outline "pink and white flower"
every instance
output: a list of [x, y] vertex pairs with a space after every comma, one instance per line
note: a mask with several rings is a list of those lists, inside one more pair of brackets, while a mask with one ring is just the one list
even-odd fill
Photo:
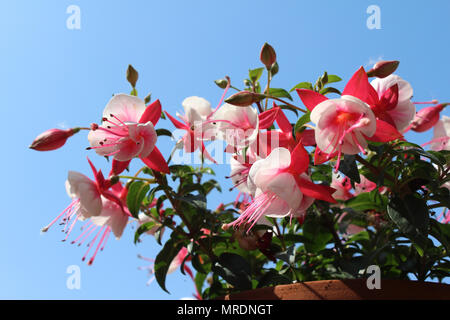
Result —
[[185, 113], [184, 115], [177, 113], [177, 117], [181, 119], [182, 122], [177, 120], [167, 112], [165, 113], [173, 124], [177, 129], [186, 130], [186, 134], [181, 139], [184, 149], [184, 151], [189, 153], [197, 150], [201, 150], [203, 156], [214, 163], [215, 161], [206, 150], [203, 140], [208, 138], [204, 134], [204, 128], [203, 123], [212, 115], [213, 111], [209, 102], [201, 97], [193, 96], [191, 97], [187, 97], [182, 103]]
[[410, 84], [398, 76], [392, 74], [384, 78], [376, 78], [371, 83], [378, 95], [378, 102], [371, 107], [377, 118], [387, 122], [393, 126], [395, 126], [398, 131], [403, 132], [410, 124], [414, 118], [416, 111], [415, 105], [411, 100], [413, 94], [413, 90]]
[[265, 216], [270, 217], [282, 217], [289, 216], [294, 217], [303, 216], [306, 212], [307, 208], [317, 199], [333, 202], [335, 202], [331, 195], [334, 189], [326, 186], [314, 184], [306, 173], [309, 163], [308, 153], [300, 143], [293, 151], [292, 155], [287, 148], [275, 148], [267, 158], [256, 161], [251, 168], [249, 174], [248, 187], [254, 196], [254, 199], [237, 220], [224, 226], [224, 228], [234, 227], [238, 227], [242, 224], [248, 225], [250, 230], [259, 220]]
[[66, 234], [64, 241], [66, 241], [78, 221], [84, 221], [85, 223], [82, 228], [82, 233], [71, 243], [81, 245], [93, 234], [95, 235], [88, 244], [88, 248], [82, 259], [84, 261], [99, 237], [100, 239], [94, 253], [87, 264], [92, 264], [99, 250], [103, 250], [107, 240], [111, 231], [119, 240], [128, 221], [130, 214], [121, 201], [122, 195], [125, 189], [118, 183], [111, 185], [111, 180], [105, 180], [101, 172], [96, 170], [90, 161], [89, 162], [96, 178], [95, 182], [79, 172], [70, 171], [66, 183], [66, 189], [69, 196], [73, 199], [70, 205], [45, 227], [41, 231], [46, 232], [52, 225], [58, 221], [64, 226], [63, 230]]
[[315, 163], [319, 164], [332, 158], [338, 156], [336, 167], [337, 172], [342, 154], [356, 154], [360, 152], [364, 153], [367, 146], [367, 141], [385, 142], [394, 140], [403, 137], [396, 128], [385, 121], [376, 118], [370, 107], [377, 104], [379, 100], [377, 93], [368, 81], [367, 74], [362, 66], [352, 77], [347, 84], [343, 91], [341, 99], [330, 99], [314, 91], [305, 89], [296, 89], [304, 105], [311, 111], [311, 121], [316, 124], [315, 135], [315, 140], [317, 144], [315, 159]]
[[250, 106], [244, 107], [235, 106], [227, 103], [225, 103], [216, 111], [214, 113], [206, 124], [211, 124], [215, 127], [212, 129], [207, 128], [206, 130], [212, 130], [215, 134], [216, 138], [226, 141], [229, 145], [237, 147], [243, 147], [247, 146], [257, 138], [259, 127], [259, 118], [256, 109]]
[[168, 173], [169, 171], [166, 163], [160, 152], [156, 147], [157, 135], [154, 126], [158, 121], [161, 115], [161, 105], [158, 99], [146, 108], [144, 101], [137, 97], [124, 94], [117, 94], [109, 101], [103, 112], [102, 125], [93, 125], [88, 137], [90, 144], [90, 149], [94, 149], [96, 153], [102, 156], [113, 156], [115, 161], [123, 162], [127, 165], [133, 158], [137, 157], [141, 158], [146, 165], [155, 170]]

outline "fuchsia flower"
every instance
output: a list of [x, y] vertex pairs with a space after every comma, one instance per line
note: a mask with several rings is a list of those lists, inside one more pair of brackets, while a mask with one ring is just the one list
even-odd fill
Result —
[[64, 227], [63, 231], [67, 234], [63, 241], [67, 240], [75, 225], [79, 221], [86, 221], [85, 225], [82, 227], [83, 231], [71, 244], [78, 243], [80, 245], [85, 242], [90, 235], [97, 231], [92, 239], [88, 244], [88, 250], [82, 258], [83, 262], [100, 235], [100, 239], [94, 253], [87, 264], [92, 264], [98, 251], [103, 249], [111, 231], [119, 240], [128, 221], [130, 214], [120, 200], [125, 189], [118, 183], [111, 185], [111, 180], [105, 180], [101, 171], [97, 171], [88, 158], [95, 177], [95, 182], [79, 172], [70, 171], [66, 183], [66, 189], [69, 196], [73, 199], [70, 205], [45, 227], [41, 231], [46, 232], [53, 224], [59, 220]]
[[352, 77], [344, 89], [340, 99], [330, 99], [314, 91], [305, 89], [296, 89], [302, 101], [311, 112], [310, 118], [312, 122], [316, 124], [315, 135], [315, 140], [317, 144], [315, 162], [317, 164], [324, 162], [338, 155], [337, 163], [335, 169], [338, 169], [342, 154], [356, 154], [360, 152], [365, 152], [368, 140], [383, 142], [391, 141], [402, 137], [396, 128], [385, 121], [377, 118], [369, 106], [377, 105], [379, 101], [377, 93], [368, 81], [367, 75], [362, 66]]
[[213, 131], [216, 138], [226, 141], [230, 145], [236, 147], [244, 147], [256, 140], [259, 130], [259, 117], [256, 109], [250, 106], [244, 107], [236, 106], [226, 103], [215, 111], [206, 124], [212, 124], [214, 127]]
[[323, 185], [315, 185], [306, 174], [309, 164], [309, 157], [307, 152], [300, 143], [291, 153], [285, 148], [278, 148], [273, 150], [267, 158], [256, 161], [250, 169], [249, 176], [248, 186], [255, 198], [252, 203], [248, 206], [238, 219], [231, 223], [223, 226], [225, 229], [234, 226], [239, 227], [241, 224], [250, 225], [249, 230], [264, 216], [273, 217], [282, 217], [289, 216], [294, 217], [303, 216], [306, 212], [307, 208], [317, 199], [323, 200], [331, 202], [336, 202], [331, 195], [335, 190], [331, 188]]
[[[119, 167], [124, 170], [131, 160], [135, 157], [139, 157], [146, 165], [152, 169], [163, 172], [168, 173], [169, 171], [166, 161], [155, 145], [157, 139], [157, 135], [154, 126], [158, 121], [161, 115], [161, 105], [158, 99], [147, 107], [143, 101], [137, 97], [124, 94], [116, 94], [108, 103], [103, 112], [103, 117], [101, 126], [93, 125], [88, 137], [91, 146], [90, 149], [94, 149], [97, 154], [104, 156], [113, 156], [115, 161], [123, 162]], [[121, 172], [115, 172], [116, 175]]]
[[371, 108], [377, 118], [387, 122], [401, 132], [405, 130], [413, 120], [416, 110], [415, 106], [411, 99], [413, 95], [413, 89], [409, 83], [396, 75], [390, 75], [382, 79], [378, 78], [374, 79], [371, 83], [378, 95], [378, 100], [375, 104], [371, 105]]
[[433, 106], [424, 108], [415, 114], [414, 118], [410, 126], [407, 130], [410, 129], [417, 132], [423, 132], [428, 130], [434, 126], [439, 121], [440, 113], [448, 104], [447, 103], [443, 103]]
[[186, 152], [193, 152], [200, 148], [203, 156], [209, 160], [215, 163], [215, 161], [207, 151], [204, 144], [203, 124], [213, 112], [211, 105], [208, 101], [203, 98], [195, 96], [185, 98], [182, 104], [186, 115], [176, 114], [183, 122], [179, 121], [165, 111], [165, 113], [173, 124], [177, 129], [186, 130], [186, 134], [182, 138], [185, 153]]

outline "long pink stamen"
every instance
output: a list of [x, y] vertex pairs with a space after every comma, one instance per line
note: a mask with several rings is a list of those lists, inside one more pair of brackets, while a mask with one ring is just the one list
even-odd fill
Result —
[[99, 249], [103, 242], [105, 238], [111, 231], [109, 225], [104, 232], [99, 242], [93, 255], [90, 259], [88, 263], [88, 265], [92, 265], [99, 250]]
[[73, 228], [78, 220], [79, 217], [78, 214], [72, 223], [69, 229], [66, 233], [66, 237], [61, 241], [65, 242], [67, 240]]
[[364, 154], [366, 154], [366, 151], [365, 150], [361, 145], [358, 140], [354, 131], [351, 132], [352, 138], [354, 142], [358, 147], [360, 151]]
[[446, 141], [450, 139], [450, 137], [446, 136], [442, 137], [441, 137], [433, 139], [428, 142], [421, 145], [422, 147], [433, 143], [442, 142]]
[[215, 113], [222, 104], [224, 100], [226, 94], [230, 87], [231, 83], [228, 79], [228, 82], [226, 88], [225, 88], [220, 100], [217, 106], [213, 112], [208, 116], [208, 119]]
[[103, 251], [106, 245], [108, 240], [111, 233], [112, 232], [108, 232], [108, 233], [105, 240], [104, 239], [103, 245], [100, 250], [101, 251]]
[[80, 241], [78, 244], [78, 246], [81, 246], [84, 242], [97, 227], [95, 224], [91, 224], [76, 240], [70, 243], [72, 244], [76, 243], [79, 238], [84, 235], [84, 236]]
[[120, 122], [119, 123], [123, 125], [124, 127], [128, 127], [127, 126], [124, 122], [114, 115], [112, 114], [109, 115]]
[[79, 199], [74, 199], [69, 206], [65, 209], [54, 219], [45, 227], [42, 230], [42, 232], [46, 232], [53, 224], [59, 220], [61, 216], [62, 216], [69, 210], [77, 203], [79, 202]]
[[437, 104], [439, 103], [438, 100], [434, 99], [434, 100], [423, 102], [412, 102], [415, 104]]
[[116, 143], [108, 144], [103, 144], [99, 146], [90, 147], [90, 149], [99, 149], [109, 147], [113, 147], [117, 145], [118, 144], [120, 143], [118, 142], [114, 142]]
[[82, 258], [82, 262], [83, 261], [87, 258], [86, 257], [91, 249], [92, 247], [99, 235], [103, 230], [105, 226], [102, 226], [99, 232], [97, 232], [97, 233], [91, 242], [89, 243], [88, 248], [85, 254]]
[[111, 134], [114, 135], [121, 137], [124, 137], [128, 136], [128, 133], [125, 133], [121, 134], [113, 131], [106, 128], [100, 127], [99, 126], [97, 130], [101, 130]]

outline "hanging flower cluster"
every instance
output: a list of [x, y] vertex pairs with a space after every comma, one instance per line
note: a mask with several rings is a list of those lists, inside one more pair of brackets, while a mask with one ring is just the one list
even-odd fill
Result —
[[[412, 102], [413, 90], [411, 84], [394, 73], [399, 65], [398, 61], [381, 61], [368, 71], [360, 66], [341, 91], [327, 85], [342, 80], [325, 72], [315, 84], [303, 81], [290, 90], [297, 93], [303, 106], [294, 105], [292, 94], [283, 89], [271, 87], [273, 78], [279, 71], [275, 50], [266, 43], [261, 50], [260, 59], [266, 68], [251, 69], [243, 91], [232, 85], [229, 76], [215, 82], [224, 91], [215, 108], [204, 98], [197, 96], [186, 97], [181, 104], [184, 112], [175, 114], [163, 109], [160, 100], [150, 102], [150, 95], [143, 100], [138, 97], [136, 87], [137, 71], [130, 66], [126, 75], [133, 88], [132, 94], [116, 93], [106, 104], [99, 123], [67, 130], [51, 129], [37, 136], [29, 148], [39, 151], [59, 150], [75, 133], [86, 130], [90, 153], [110, 159], [107, 177], [87, 159], [92, 171], [92, 179], [79, 172], [69, 171], [65, 187], [72, 203], [41, 231], [46, 231], [59, 221], [68, 240], [77, 224], [82, 222], [81, 232], [70, 241], [75, 244], [88, 246], [83, 261], [91, 254], [87, 264], [92, 264], [98, 252], [103, 250], [111, 233], [119, 239], [130, 222], [137, 221], [135, 243], [143, 233], [154, 236], [161, 245], [163, 236], [170, 229], [170, 235], [152, 267], [145, 267], [165, 291], [165, 276], [178, 268], [189, 275], [196, 284], [196, 298], [213, 297], [222, 293], [219, 276], [236, 288], [248, 288], [248, 280], [229, 276], [243, 258], [228, 245], [237, 239], [239, 250], [262, 252], [265, 261], [255, 255], [252, 265], [263, 267], [265, 262], [281, 260], [292, 250], [286, 243], [304, 242], [304, 246], [296, 249], [307, 257], [298, 267], [300, 274], [308, 266], [318, 265], [317, 254], [333, 241], [340, 258], [349, 256], [344, 253], [350, 236], [373, 228], [380, 230], [391, 224], [424, 251], [428, 233], [446, 233], [428, 219], [430, 210], [443, 206], [442, 215], [432, 220], [448, 224], [449, 158], [450, 117], [441, 114], [447, 105], [434, 100], [427, 102]], [[203, 181], [203, 175], [214, 173], [202, 164], [206, 161], [221, 166], [220, 153], [227, 155], [232, 190], [237, 189], [235, 201], [210, 211], [206, 206], [206, 196], [222, 184], [214, 180]], [[171, 155], [166, 158], [159, 149], [161, 135], [176, 136], [164, 128], [156, 129], [166, 117], [180, 134]], [[177, 150], [186, 154], [199, 153], [202, 163], [197, 167], [178, 163], [168, 166]], [[423, 132], [434, 129], [434, 137], [421, 147], [407, 141], [405, 135], [410, 131]], [[210, 272], [216, 287], [203, 294], [201, 284]], [[142, 167], [134, 176], [122, 175], [134, 163], [142, 163]], [[265, 70], [268, 76], [266, 88], [262, 89], [260, 79]], [[222, 148], [212, 154], [209, 147], [220, 142]], [[298, 117], [292, 123], [286, 112], [294, 112]], [[195, 276], [187, 261], [203, 276]], [[417, 111], [415, 107], [422, 104], [432, 105]], [[294, 260], [289, 260], [290, 270], [298, 270], [293, 266]], [[266, 279], [257, 271], [253, 271], [262, 279]], [[229, 90], [238, 90], [232, 96]]]

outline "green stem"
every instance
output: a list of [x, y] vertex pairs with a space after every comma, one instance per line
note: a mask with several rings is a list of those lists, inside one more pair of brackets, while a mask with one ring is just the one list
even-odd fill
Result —
[[307, 113], [308, 111], [306, 110], [289, 103], [279, 98], [269, 95], [266, 96], [271, 99], [276, 100], [285, 104], [293, 108], [302, 112]]
[[124, 179], [128, 179], [144, 181], [151, 183], [155, 183], [156, 181], [155, 179], [151, 179], [138, 177], [134, 176], [124, 176], [120, 175], [119, 178]]

